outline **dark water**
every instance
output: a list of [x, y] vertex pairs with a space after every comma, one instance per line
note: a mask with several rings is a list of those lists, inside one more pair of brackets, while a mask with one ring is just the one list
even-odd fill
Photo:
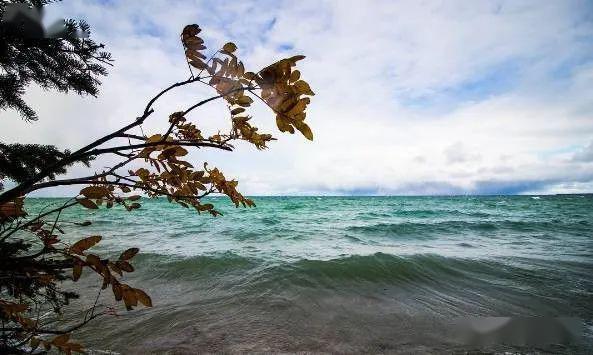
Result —
[[[181, 353], [225, 351], [272, 351], [446, 353], [474, 350], [567, 353], [589, 353], [593, 347], [593, 198], [577, 196], [506, 197], [258, 197], [256, 209], [234, 209], [222, 198], [214, 199], [225, 215], [217, 218], [201, 216], [162, 201], [144, 201], [143, 208], [135, 212], [75, 210], [63, 218], [93, 220], [93, 226], [75, 232], [105, 236], [98, 253], [115, 254], [128, 247], [139, 246], [142, 254], [135, 258], [136, 271], [126, 281], [151, 293], [155, 306], [104, 318], [75, 333], [90, 349], [132, 353], [161, 352]], [[516, 347], [504, 345], [470, 346], [452, 336], [451, 320], [467, 316], [514, 316], [579, 317], [585, 321], [585, 335], [580, 344]], [[95, 280], [88, 276], [82, 283], [90, 295], [97, 287]], [[100, 297], [103, 305], [114, 304], [111, 294]], [[55, 200], [37, 199], [32, 210]]]

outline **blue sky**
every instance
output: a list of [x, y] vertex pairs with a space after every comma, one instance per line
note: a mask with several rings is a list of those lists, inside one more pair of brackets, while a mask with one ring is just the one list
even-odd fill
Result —
[[[263, 153], [240, 143], [235, 153], [202, 152], [191, 155], [194, 162], [209, 161], [240, 181], [240, 188], [248, 194], [403, 194], [557, 193], [593, 191], [593, 3], [589, 1], [247, 1], [66, 1], [48, 7], [47, 19], [63, 17], [85, 19], [93, 26], [93, 36], [106, 44], [116, 60], [98, 98], [85, 98], [45, 92], [33, 87], [26, 96], [42, 117], [33, 125], [21, 121], [15, 112], [2, 112], [1, 140], [51, 143], [64, 148], [82, 145], [89, 136], [97, 137], [136, 117], [148, 98], [170, 83], [185, 79], [188, 75], [178, 37], [185, 23], [200, 23], [207, 46], [211, 49], [233, 40], [248, 68], [255, 69], [292, 54], [305, 54], [301, 71], [316, 93], [307, 116], [315, 135], [315, 142], [277, 132], [272, 115], [262, 107], [255, 108], [254, 120], [263, 131], [274, 133], [279, 140]], [[157, 108], [157, 119], [146, 126], [144, 131], [162, 128], [169, 113], [210, 94], [202, 88], [192, 87], [165, 98]], [[193, 115], [195, 120], [207, 131], [229, 123], [223, 105], [215, 104]], [[49, 194], [72, 194], [69, 189], [61, 189]], [[108, 160], [95, 163], [95, 170], [109, 164]]]

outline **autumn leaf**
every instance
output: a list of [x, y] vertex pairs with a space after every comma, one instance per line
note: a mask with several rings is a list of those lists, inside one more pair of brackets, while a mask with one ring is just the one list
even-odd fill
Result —
[[84, 188], [79, 192], [84, 196], [89, 199], [100, 199], [109, 195], [111, 193], [110, 192], [106, 187], [102, 186], [89, 186]]
[[133, 247], [135, 248], [130, 248], [126, 250], [120, 255], [119, 260], [123, 260], [123, 261], [132, 259], [139, 251], [139, 248]]
[[294, 86], [299, 93], [302, 94], [313, 96], [315, 94], [314, 93], [311, 89], [308, 83], [302, 80], [299, 80], [294, 83]]
[[72, 245], [69, 249], [70, 252], [76, 254], [83, 255], [83, 252], [98, 243], [102, 238], [101, 236], [92, 236], [88, 237], [78, 241]]
[[313, 134], [310, 128], [307, 124], [300, 122], [294, 126], [296, 126], [296, 127], [307, 139], [312, 141], [313, 139]]
[[86, 208], [91, 209], [98, 209], [98, 207], [94, 202], [90, 200], [85, 198], [86, 199], [78, 199], [77, 202]]
[[83, 267], [81, 263], [79, 262], [75, 262], [73, 268], [73, 281], [77, 281], [80, 277], [81, 276]]
[[70, 337], [70, 334], [68, 333], [64, 334], [63, 334], [56, 337], [51, 341], [51, 343], [57, 346], [59, 346], [63, 345], [67, 343]]
[[143, 304], [144, 306], [148, 307], [152, 307], [152, 301], [151, 299], [143, 290], [139, 289], [134, 289], [134, 291], [139, 302]]
[[231, 53], [235, 51], [236, 51], [237, 47], [234, 43], [230, 42], [229, 42], [225, 44], [222, 49], [226, 52]]
[[116, 266], [122, 270], [128, 272], [133, 272], [134, 270], [133, 266], [128, 262], [123, 260], [119, 260], [115, 262]]
[[245, 111], [245, 108], [239, 107], [240, 108], [236, 108], [231, 111], [231, 115], [233, 115], [233, 116]]

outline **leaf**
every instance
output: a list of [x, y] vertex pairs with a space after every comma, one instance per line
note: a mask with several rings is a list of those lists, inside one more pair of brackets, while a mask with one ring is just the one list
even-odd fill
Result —
[[64, 334], [63, 334], [56, 337], [51, 341], [52, 344], [57, 345], [63, 345], [67, 343], [70, 337], [70, 334], [68, 333]]
[[133, 196], [128, 196], [127, 199], [131, 201], [135, 201], [140, 199], [140, 195], [131, 195]]
[[77, 262], [76, 262], [73, 267], [73, 281], [77, 281], [80, 277], [81, 276], [83, 267], [81, 263]]
[[198, 59], [194, 59], [189, 62], [192, 66], [193, 66], [201, 70], [209, 68], [208, 67], [202, 60]]
[[309, 84], [302, 80], [298, 80], [298, 81], [294, 83], [294, 86], [299, 93], [302, 94], [313, 96], [314, 94], [309, 85]]
[[98, 209], [98, 207], [94, 202], [90, 200], [85, 198], [86, 199], [81, 199], [77, 200], [77, 202], [86, 208], [91, 209]]
[[290, 82], [294, 82], [298, 81], [300, 77], [300, 73], [299, 70], [296, 70], [292, 72], [289, 79]]
[[210, 210], [214, 208], [213, 204], [208, 203], [206, 204], [198, 205], [197, 208], [200, 211], [206, 211]]
[[235, 51], [236, 51], [237, 47], [234, 43], [230, 42], [229, 42], [225, 44], [222, 49], [226, 52], [231, 53]]
[[236, 108], [231, 111], [231, 115], [233, 115], [233, 116], [245, 111], [245, 108], [241, 107], [237, 108]]
[[113, 282], [112, 285], [112, 289], [116, 301], [120, 301], [122, 298], [122, 292], [120, 284], [117, 282]]
[[313, 134], [310, 128], [307, 124], [301, 122], [300, 124], [296, 125], [296, 127], [307, 139], [312, 141], [313, 139]]
[[122, 296], [127, 310], [132, 310], [133, 306], [137, 306], [138, 299], [137, 298], [137, 294], [128, 286], [123, 284], [122, 289]]
[[101, 236], [91, 236], [84, 239], [78, 241], [72, 245], [69, 249], [70, 252], [76, 254], [83, 255], [83, 252], [98, 243], [102, 238]]
[[139, 251], [139, 248], [133, 247], [135, 248], [130, 248], [126, 250], [120, 255], [119, 260], [121, 260], [123, 261], [132, 259]]
[[147, 144], [148, 143], [154, 143], [158, 142], [162, 140], [162, 135], [160, 134], [156, 134], [146, 139]]
[[305, 58], [307, 58], [303, 55], [298, 55], [291, 57], [287, 59], [290, 62], [292, 66], [296, 65], [296, 62], [301, 60]]
[[128, 262], [126, 261], [120, 260], [115, 262], [116, 266], [122, 270], [128, 272], [133, 272], [134, 270], [133, 266]]
[[93, 254], [90, 254], [86, 256], [86, 260], [87, 264], [89, 264], [93, 266], [100, 272], [102, 271], [104, 267], [99, 257]]
[[139, 289], [134, 289], [134, 291], [139, 302], [143, 304], [144, 306], [148, 307], [152, 307], [152, 301], [151, 299], [143, 290]]
[[92, 199], [100, 199], [109, 195], [110, 191], [105, 187], [101, 186], [89, 186], [84, 188], [79, 192], [87, 198]]
[[253, 101], [254, 100], [250, 98], [252, 97], [246, 96], [242, 96], [237, 99], [237, 104], [239, 104], [241, 106], [249, 106]]

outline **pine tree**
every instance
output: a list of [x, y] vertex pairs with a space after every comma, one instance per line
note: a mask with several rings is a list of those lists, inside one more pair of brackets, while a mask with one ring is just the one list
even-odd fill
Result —
[[[0, 1], [0, 69], [0, 110], [11, 109], [18, 111], [22, 118], [28, 121], [34, 121], [38, 119], [36, 112], [24, 101], [23, 96], [27, 87], [34, 82], [44, 89], [67, 93], [72, 91], [80, 95], [97, 95], [100, 82], [98, 78], [107, 74], [106, 65], [111, 65], [111, 55], [103, 50], [104, 45], [95, 43], [90, 37], [90, 26], [83, 21], [65, 20], [63, 28], [53, 33], [45, 33], [39, 20], [44, 6], [51, 2], [47, 0], [15, 1]], [[8, 178], [18, 183], [30, 178], [44, 166], [51, 165], [67, 156], [69, 151], [61, 151], [54, 146], [33, 144], [4, 144], [0, 142], [0, 192], [3, 188], [2, 180]], [[47, 177], [52, 181], [56, 174], [64, 174], [66, 169], [59, 169]], [[27, 12], [31, 17], [23, 16], [22, 12]], [[11, 18], [9, 12], [18, 14]], [[88, 161], [81, 161], [88, 165]], [[36, 20], [35, 15], [40, 15]]]

